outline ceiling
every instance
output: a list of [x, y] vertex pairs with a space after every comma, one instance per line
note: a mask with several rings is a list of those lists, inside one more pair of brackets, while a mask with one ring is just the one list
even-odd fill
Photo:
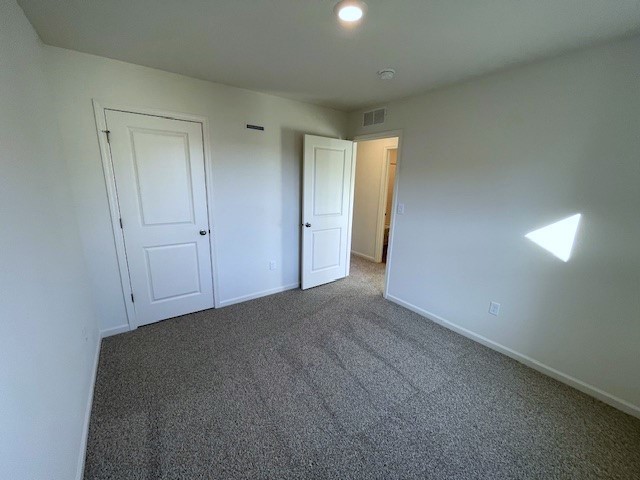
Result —
[[[621, 36], [640, 33], [640, 0], [367, 0], [368, 12], [362, 24], [354, 29], [346, 30], [338, 25], [333, 14], [334, 0], [17, 0], [45, 43], [226, 84], [347, 110], [379, 104], [484, 73]], [[385, 66], [397, 69], [396, 80], [381, 81], [375, 73]]]

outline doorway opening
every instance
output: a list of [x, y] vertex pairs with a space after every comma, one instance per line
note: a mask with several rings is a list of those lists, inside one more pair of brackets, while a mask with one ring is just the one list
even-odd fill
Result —
[[389, 136], [388, 137], [356, 140], [356, 163], [354, 189], [354, 196], [351, 253], [372, 262], [388, 264], [389, 259], [389, 248], [393, 225], [393, 208], [395, 196], [396, 175], [398, 166], [398, 160], [399, 136]]
[[402, 131], [395, 131], [357, 137], [352, 141], [305, 134], [303, 167], [302, 211], [301, 286], [303, 290], [345, 278], [349, 275], [351, 259], [354, 255], [379, 266], [370, 265], [375, 270], [384, 271], [383, 295], [386, 299], [389, 273], [388, 265], [392, 263], [397, 180], [400, 165]]

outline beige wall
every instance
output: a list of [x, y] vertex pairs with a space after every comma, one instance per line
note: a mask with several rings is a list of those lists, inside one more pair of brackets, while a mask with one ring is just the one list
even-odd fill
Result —
[[[512, 354], [539, 363], [567, 381], [583, 382], [582, 388], [638, 415], [640, 411], [640, 77], [640, 38], [636, 37], [499, 73], [389, 104], [385, 126], [363, 129], [360, 125], [362, 111], [350, 116], [351, 135], [380, 130], [403, 129], [397, 200], [405, 205], [405, 214], [396, 217], [390, 267], [389, 290], [391, 298], [463, 332], [511, 350]], [[578, 212], [583, 214], [572, 258], [565, 264], [525, 238], [525, 233]], [[500, 317], [487, 315], [490, 300], [503, 304]]]
[[[112, 103], [206, 116], [210, 122], [213, 174], [210, 198], [214, 221], [211, 234], [215, 237], [219, 281], [217, 285], [220, 301], [227, 304], [297, 286], [299, 282], [300, 190], [302, 143], [304, 133], [344, 138], [347, 115], [342, 112], [259, 93], [198, 80], [149, 68], [53, 47], [46, 48], [65, 154], [69, 167], [78, 218], [82, 228], [83, 247], [91, 275], [91, 286], [101, 317], [102, 329], [110, 333], [126, 328], [127, 322], [118, 269], [91, 99], [98, 99], [103, 105]], [[246, 124], [264, 125], [264, 132], [246, 129]], [[270, 272], [268, 263], [276, 261], [277, 269]]]
[[385, 148], [397, 147], [397, 138], [375, 140], [357, 142], [356, 173], [354, 199], [353, 226], [351, 251], [356, 254], [374, 260], [375, 256], [378, 223], [380, 219], [380, 208], [385, 208], [380, 202], [380, 196], [383, 191], [382, 183], [384, 179], [385, 169]]
[[0, 478], [17, 480], [60, 479], [79, 478], [84, 457], [85, 419], [89, 409], [99, 337], [97, 316], [92, 303], [70, 191], [69, 175], [61, 151], [61, 145], [45, 70], [44, 50], [36, 34], [18, 6], [12, 1], [2, 1], [0, 5], [0, 389]]

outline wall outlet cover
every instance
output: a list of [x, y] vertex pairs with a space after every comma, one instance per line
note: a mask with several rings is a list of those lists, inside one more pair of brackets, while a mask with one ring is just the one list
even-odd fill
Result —
[[490, 304], [489, 313], [492, 315], [498, 316], [500, 310], [501, 304], [492, 301]]

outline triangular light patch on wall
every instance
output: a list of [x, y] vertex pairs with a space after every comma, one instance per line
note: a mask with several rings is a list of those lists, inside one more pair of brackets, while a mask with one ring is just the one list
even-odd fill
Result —
[[576, 214], [526, 234], [526, 237], [558, 258], [565, 262], [569, 260], [574, 243], [579, 223], [581, 218], [581, 214]]

